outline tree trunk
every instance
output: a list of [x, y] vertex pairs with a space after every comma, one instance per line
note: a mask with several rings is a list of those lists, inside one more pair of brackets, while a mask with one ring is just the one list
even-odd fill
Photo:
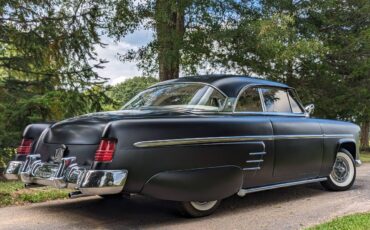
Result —
[[179, 77], [180, 61], [180, 50], [183, 42], [184, 30], [185, 32], [184, 23], [184, 14], [185, 8], [181, 0], [157, 0], [155, 10], [156, 36], [157, 34], [158, 50], [159, 74], [160, 81], [178, 78]]
[[368, 149], [369, 147], [369, 139], [370, 125], [370, 121], [364, 121], [366, 122], [362, 122], [361, 127], [361, 148]]

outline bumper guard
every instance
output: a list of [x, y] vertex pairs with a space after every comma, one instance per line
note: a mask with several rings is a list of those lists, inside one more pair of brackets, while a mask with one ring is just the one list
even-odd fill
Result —
[[28, 155], [26, 161], [10, 161], [4, 173], [4, 177], [9, 180], [15, 180], [19, 179], [27, 185], [32, 185], [36, 184], [55, 187], [60, 189], [63, 188], [67, 188], [79, 190], [83, 195], [104, 195], [120, 193], [123, 189], [127, 178], [127, 170], [93, 170], [77, 166], [75, 157], [62, 158], [60, 162], [56, 163], [41, 162], [40, 155]]

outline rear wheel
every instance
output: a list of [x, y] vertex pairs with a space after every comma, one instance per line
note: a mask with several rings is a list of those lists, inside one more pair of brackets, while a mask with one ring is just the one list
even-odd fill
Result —
[[213, 213], [218, 207], [221, 201], [222, 200], [216, 200], [212, 201], [200, 202], [196, 201], [182, 202], [180, 204], [180, 212], [184, 215], [190, 217], [202, 217], [207, 216]]
[[343, 191], [347, 190], [352, 187], [356, 177], [356, 171], [355, 162], [351, 154], [345, 149], [340, 149], [338, 153], [337, 154], [333, 169], [331, 173], [328, 177], [328, 180], [321, 183], [326, 189], [334, 191]]

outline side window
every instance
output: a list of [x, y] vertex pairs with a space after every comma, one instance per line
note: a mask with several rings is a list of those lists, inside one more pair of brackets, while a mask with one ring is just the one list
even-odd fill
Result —
[[287, 92], [284, 90], [276, 88], [262, 88], [261, 90], [263, 95], [266, 112], [275, 112], [290, 113], [292, 112], [289, 101]]
[[263, 112], [262, 107], [259, 92], [257, 88], [248, 88], [250, 89], [246, 89], [240, 96], [237, 102], [237, 104], [235, 110], [235, 111], [240, 112]]
[[290, 103], [292, 110], [293, 113], [303, 113], [303, 111], [301, 107], [298, 102], [296, 95], [292, 90], [289, 90], [288, 93]]

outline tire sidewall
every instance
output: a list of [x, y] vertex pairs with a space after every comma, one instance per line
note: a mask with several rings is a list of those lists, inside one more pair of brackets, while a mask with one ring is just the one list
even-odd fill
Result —
[[195, 207], [197, 206], [192, 204], [194, 203], [190, 201], [186, 202], [181, 202], [181, 208], [180, 210], [182, 214], [188, 217], [202, 217], [207, 216], [211, 214], [217, 209], [221, 202], [220, 200], [215, 200], [217, 201], [210, 201], [215, 203], [207, 209], [199, 209]]
[[[345, 149], [340, 149], [336, 156], [336, 160], [338, 156], [339, 156], [346, 160], [349, 166], [349, 170], [350, 170], [349, 174], [348, 179], [341, 183], [334, 180], [332, 176], [332, 171], [328, 177], [327, 185], [330, 190], [339, 191], [343, 191], [347, 190], [352, 187], [356, 177], [356, 167], [355, 162], [351, 154]], [[334, 167], [333, 165], [333, 169], [334, 171]]]

